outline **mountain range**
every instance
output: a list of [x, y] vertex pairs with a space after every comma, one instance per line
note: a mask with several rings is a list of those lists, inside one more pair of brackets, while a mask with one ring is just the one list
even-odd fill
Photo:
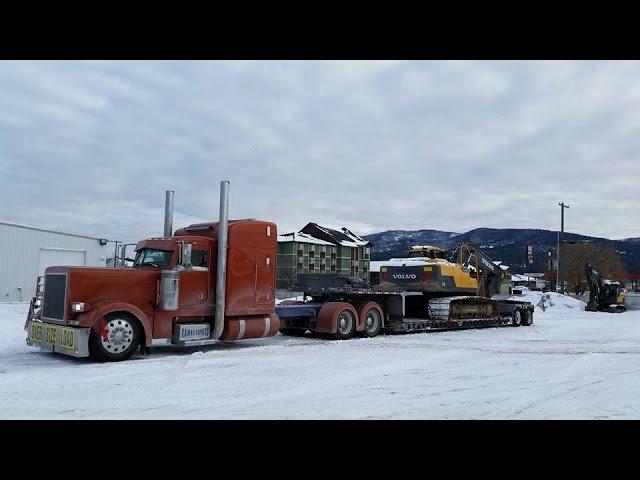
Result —
[[[433, 245], [449, 249], [464, 241], [471, 241], [475, 243], [495, 261], [499, 260], [510, 266], [513, 273], [534, 272], [543, 272], [548, 270], [548, 250], [557, 246], [558, 232], [549, 230], [508, 228], [504, 229], [486, 228], [477, 228], [464, 233], [449, 232], [425, 229], [412, 231], [402, 230], [392, 230], [361, 236], [372, 243], [371, 260], [385, 260], [395, 257], [406, 257], [406, 250], [413, 245]], [[564, 240], [568, 242], [587, 242], [610, 245], [618, 251], [627, 273], [640, 273], [640, 237], [615, 240], [564, 232]], [[527, 245], [533, 245], [533, 266], [528, 266], [526, 262]]]

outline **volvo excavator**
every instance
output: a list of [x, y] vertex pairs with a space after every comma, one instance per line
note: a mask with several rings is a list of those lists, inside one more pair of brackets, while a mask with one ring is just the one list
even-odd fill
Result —
[[500, 266], [494, 263], [488, 255], [472, 242], [463, 242], [450, 252], [434, 246], [413, 246], [409, 249], [407, 258], [396, 258], [382, 264], [380, 287], [385, 288], [396, 288], [401, 287], [407, 290], [419, 291], [430, 296], [441, 296], [454, 294], [473, 295], [484, 297], [490, 297], [499, 291], [500, 280], [505, 276]]

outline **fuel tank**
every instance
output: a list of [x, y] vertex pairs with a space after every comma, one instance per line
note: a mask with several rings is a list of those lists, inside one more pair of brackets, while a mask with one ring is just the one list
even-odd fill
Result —
[[278, 316], [274, 312], [267, 315], [258, 315], [238, 317], [225, 317], [225, 326], [220, 340], [229, 341], [244, 339], [268, 337], [273, 336], [279, 331], [280, 324]]

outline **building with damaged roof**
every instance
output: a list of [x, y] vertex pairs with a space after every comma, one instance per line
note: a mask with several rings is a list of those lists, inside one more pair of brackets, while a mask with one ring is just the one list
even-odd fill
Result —
[[326, 227], [311, 222], [297, 232], [282, 234], [278, 236], [277, 268], [277, 288], [289, 288], [295, 283], [298, 273], [339, 273], [361, 278], [368, 281], [371, 243], [363, 239], [344, 226], [341, 231]]

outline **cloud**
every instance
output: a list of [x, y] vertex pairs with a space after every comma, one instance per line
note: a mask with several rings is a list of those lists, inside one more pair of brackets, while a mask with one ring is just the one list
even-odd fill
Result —
[[558, 228], [559, 200], [572, 205], [565, 218], [568, 230], [614, 238], [640, 236], [633, 213], [637, 208], [638, 150], [640, 146], [640, 64], [636, 62], [501, 62], [435, 61], [379, 62], [361, 61], [123, 62], [0, 62], [0, 219], [128, 241], [162, 233], [164, 190], [175, 189], [176, 223], [216, 219], [220, 179], [231, 180], [231, 216], [276, 220], [281, 231], [293, 231], [310, 221], [348, 227], [361, 234], [390, 229], [431, 228], [458, 232], [482, 226]]

